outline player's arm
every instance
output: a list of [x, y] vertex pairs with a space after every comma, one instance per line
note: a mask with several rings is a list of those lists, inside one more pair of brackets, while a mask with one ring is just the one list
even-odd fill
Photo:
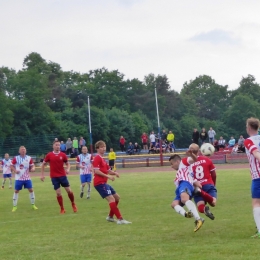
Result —
[[0, 171], [3, 171], [3, 161], [1, 161], [0, 166]]
[[260, 153], [256, 146], [255, 145], [250, 139], [246, 139], [244, 142], [245, 147], [246, 147], [251, 154], [253, 154], [253, 155], [260, 163]]
[[35, 165], [31, 157], [29, 164], [29, 170], [30, 172], [34, 172], [35, 170]]
[[196, 155], [190, 150], [189, 149], [186, 153], [188, 157], [187, 161], [188, 161], [189, 164], [191, 164], [197, 161], [197, 155]]
[[212, 172], [211, 170], [211, 176], [215, 187], [216, 185], [216, 172], [214, 169]]
[[43, 160], [41, 167], [41, 178], [40, 178], [43, 182], [45, 178], [44, 174], [44, 171], [46, 164], [45, 160]]
[[66, 169], [66, 173], [69, 174], [71, 165], [70, 164], [68, 160], [66, 163], [65, 161]]
[[109, 168], [108, 174], [113, 175], [114, 175], [118, 178], [119, 178], [119, 174], [117, 172], [110, 169]]
[[19, 170], [16, 170], [15, 165], [17, 162], [16, 161], [16, 157], [14, 157], [11, 163], [10, 167], [11, 171], [17, 174], [21, 173], [20, 172]]
[[94, 173], [100, 176], [104, 177], [113, 181], [116, 179], [112, 176], [105, 174], [98, 169], [96, 168], [94, 168]]

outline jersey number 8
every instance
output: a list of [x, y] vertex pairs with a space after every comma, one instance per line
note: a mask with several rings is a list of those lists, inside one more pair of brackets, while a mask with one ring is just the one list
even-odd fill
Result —
[[197, 166], [195, 170], [195, 175], [196, 179], [199, 179], [197, 180], [202, 179], [204, 178], [204, 176], [203, 167], [201, 166]]

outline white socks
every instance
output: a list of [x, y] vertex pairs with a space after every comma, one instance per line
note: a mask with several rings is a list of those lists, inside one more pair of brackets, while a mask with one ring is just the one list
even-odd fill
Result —
[[18, 200], [18, 196], [19, 194], [18, 193], [14, 193], [13, 198], [13, 206], [16, 207], [17, 205]]
[[179, 205], [176, 205], [174, 208], [175, 211], [179, 214], [185, 217], [185, 216], [186, 210], [185, 212], [184, 208]]
[[84, 192], [84, 186], [81, 185], [81, 192]]
[[30, 200], [32, 205], [36, 204], [35, 203], [35, 196], [34, 192], [30, 192], [29, 195]]
[[253, 214], [255, 222], [257, 227], [258, 233], [260, 233], [260, 207], [257, 207], [253, 208]]
[[199, 220], [200, 218], [200, 217], [196, 208], [195, 204], [190, 200], [187, 200], [185, 204], [189, 211], [192, 212], [195, 219], [195, 220]]
[[86, 183], [88, 184], [88, 196], [90, 196], [91, 188], [90, 183]]

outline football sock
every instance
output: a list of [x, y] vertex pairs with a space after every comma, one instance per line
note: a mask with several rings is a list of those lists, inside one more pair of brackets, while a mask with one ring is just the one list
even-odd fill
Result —
[[2, 183], [2, 186], [4, 186], [6, 181], [5, 178]]
[[85, 186], [81, 185], [81, 192], [84, 192], [84, 187]]
[[109, 202], [110, 209], [110, 213], [111, 211], [116, 215], [117, 219], [122, 219], [122, 216], [117, 206], [116, 202], [111, 202], [110, 204]]
[[90, 183], [88, 183], [88, 196], [90, 196], [91, 188]]
[[[111, 210], [110, 209], [109, 215], [112, 219], [114, 215], [114, 212]], [[116, 205], [117, 207], [119, 203], [119, 201], [115, 201]]]
[[13, 206], [16, 207], [18, 202], [18, 196], [19, 194], [18, 193], [14, 193], [13, 198]]
[[254, 218], [257, 228], [257, 229], [260, 234], [260, 207], [255, 207], [254, 209], [253, 207], [253, 212]]
[[35, 203], [35, 196], [34, 192], [30, 192], [29, 195], [30, 200], [32, 205], [36, 204]]
[[205, 201], [206, 202], [210, 203], [210, 205], [213, 201], [213, 197], [207, 193], [205, 191], [201, 190], [201, 195]]
[[61, 209], [64, 209], [63, 202], [63, 198], [60, 194], [60, 196], [57, 196], [57, 200], [59, 204]]
[[12, 179], [9, 179], [9, 187], [12, 187]]
[[190, 200], [187, 200], [185, 204], [189, 211], [193, 213], [193, 215], [196, 220], [200, 219], [200, 217], [196, 208], [195, 204]]
[[179, 214], [185, 217], [185, 216], [186, 210], [185, 212], [184, 208], [179, 205], [176, 205], [174, 208], [175, 211]]
[[204, 213], [205, 205], [206, 204], [201, 204], [198, 206], [198, 210], [200, 213]]
[[74, 203], [74, 196], [73, 192], [69, 192], [68, 195], [69, 198], [72, 204]]

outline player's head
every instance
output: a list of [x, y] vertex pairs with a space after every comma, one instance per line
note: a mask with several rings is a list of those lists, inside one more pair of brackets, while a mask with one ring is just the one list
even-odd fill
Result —
[[260, 124], [259, 119], [251, 117], [252, 118], [248, 118], [246, 122], [246, 129], [249, 136], [253, 135], [257, 133], [260, 126]]
[[83, 154], [87, 154], [88, 152], [88, 148], [85, 146], [82, 147], [82, 152]]
[[178, 170], [180, 162], [181, 162], [181, 157], [179, 155], [175, 154], [171, 156], [170, 155], [169, 161], [171, 165], [172, 168], [176, 170]]
[[4, 157], [7, 161], [9, 158], [9, 154], [7, 153], [5, 153]]
[[53, 144], [53, 148], [54, 152], [59, 152], [60, 150], [60, 142], [58, 141], [54, 141]]
[[106, 143], [103, 141], [101, 140], [97, 142], [96, 141], [95, 148], [96, 149], [98, 153], [104, 154], [106, 150]]
[[110, 152], [113, 152], [113, 148], [110, 148]]
[[197, 144], [193, 143], [189, 146], [189, 149], [192, 153], [197, 154], [198, 154], [199, 150], [199, 146]]
[[26, 150], [25, 146], [20, 146], [19, 150], [19, 154], [22, 156], [26, 155]]

